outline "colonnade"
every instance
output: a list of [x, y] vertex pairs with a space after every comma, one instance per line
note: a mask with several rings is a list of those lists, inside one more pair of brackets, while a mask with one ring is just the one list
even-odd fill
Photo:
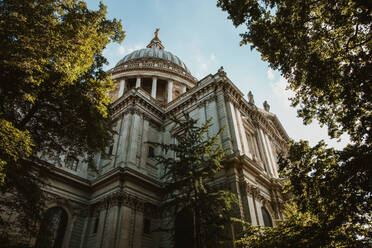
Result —
[[[170, 79], [168, 79], [167, 82], [167, 103], [171, 102], [173, 99], [173, 87], [174, 81]], [[154, 76], [152, 79], [151, 97], [155, 99], [157, 98], [157, 84], [158, 78]], [[119, 99], [123, 94], [128, 86], [127, 85], [127, 80], [125, 79], [121, 79], [120, 82], [120, 86], [118, 96]], [[140, 88], [141, 86], [141, 77], [137, 77], [136, 79], [136, 83], [135, 88]], [[182, 89], [182, 93], [185, 93], [186, 91], [186, 86], [183, 86]]]

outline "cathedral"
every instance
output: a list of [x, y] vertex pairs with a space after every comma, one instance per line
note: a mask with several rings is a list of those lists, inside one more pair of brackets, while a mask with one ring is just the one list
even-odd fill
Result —
[[[223, 148], [227, 148], [232, 161], [230, 166], [224, 170], [224, 182], [238, 197], [241, 218], [255, 225], [270, 226], [283, 217], [280, 211], [283, 200], [281, 193], [281, 182], [278, 177], [277, 154], [287, 151], [288, 136], [275, 114], [271, 113], [269, 104], [265, 101], [262, 108], [255, 103], [253, 94], [249, 92], [246, 101], [243, 94], [228, 77], [222, 67], [215, 73], [207, 75], [199, 81], [193, 76], [185, 64], [177, 56], [166, 50], [158, 36], [158, 29], [155, 36], [145, 48], [132, 52], [124, 57], [109, 71], [117, 88], [112, 94], [113, 102], [111, 111], [116, 132], [112, 145], [108, 147], [105, 155], [97, 154], [95, 158], [96, 170], [92, 170], [86, 163], [68, 157], [62, 158], [62, 163], [55, 165], [51, 171], [45, 191], [48, 198], [48, 204], [40, 231], [49, 230], [53, 235], [48, 247], [69, 248], [166, 248], [171, 246], [171, 242], [164, 233], [153, 231], [163, 222], [156, 210], [160, 203], [161, 179], [161, 171], [153, 157], [160, 153], [160, 149], [147, 142], [170, 143], [174, 142], [173, 134], [175, 125], [168, 117], [187, 113], [201, 124], [211, 118], [213, 125], [208, 132], [215, 134], [224, 127], [220, 138]], [[41, 244], [43, 240], [36, 238], [32, 241]]]

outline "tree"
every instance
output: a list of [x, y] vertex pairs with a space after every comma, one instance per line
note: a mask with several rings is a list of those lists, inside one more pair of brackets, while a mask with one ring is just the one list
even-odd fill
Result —
[[[328, 126], [328, 133], [331, 138], [337, 138], [345, 132], [350, 136], [351, 143], [341, 151], [330, 149], [322, 142], [312, 148], [305, 142], [292, 143], [287, 157], [280, 160], [281, 173], [289, 180], [286, 189], [292, 193], [293, 200], [301, 213], [316, 217], [322, 226], [317, 232], [327, 232], [329, 237], [337, 230], [343, 230], [355, 240], [366, 238], [364, 226], [370, 224], [372, 212], [370, 207], [372, 203], [370, 198], [372, 183], [368, 176], [372, 174], [370, 163], [372, 163], [372, 138], [371, 134], [372, 112], [371, 53], [372, 44], [371, 25], [371, 5], [365, 1], [289, 1], [219, 0], [217, 5], [228, 13], [235, 26], [246, 24], [247, 30], [242, 36], [241, 46], [250, 43], [252, 48], [260, 52], [263, 60], [267, 61], [273, 69], [278, 69], [288, 81], [288, 88], [294, 91], [295, 95], [291, 100], [293, 107], [298, 107], [298, 113], [306, 125], [316, 118], [322, 125]], [[324, 238], [321, 247], [336, 247]], [[309, 246], [313, 241], [307, 240]]]
[[324, 229], [322, 224], [319, 219], [308, 212], [303, 212], [298, 210], [298, 206], [293, 202], [290, 202], [285, 205], [284, 213], [286, 217], [286, 221], [280, 221], [276, 227], [263, 227], [253, 226], [248, 223], [244, 223], [245, 227], [241, 237], [236, 243], [238, 248], [266, 248], [279, 247], [283, 248], [302, 247], [306, 248], [325, 247], [349, 247], [365, 247], [366, 244], [362, 241], [353, 239], [353, 234], [348, 233], [343, 227], [339, 227], [330, 232]]
[[[40, 219], [42, 196], [39, 184], [42, 180], [38, 180], [41, 167], [38, 158], [45, 154], [50, 160], [59, 159], [59, 154], [63, 153], [76, 158], [83, 153], [90, 157], [96, 152], [102, 150], [109, 144], [113, 133], [109, 116], [110, 99], [107, 92], [113, 89], [113, 84], [108, 74], [101, 68], [106, 61], [101, 52], [110, 41], [121, 42], [124, 37], [120, 21], [106, 19], [106, 7], [101, 3], [98, 10], [94, 11], [88, 9], [85, 2], [77, 0], [47, 0], [43, 1], [25, 0], [5, 0], [0, 2], [0, 132], [0, 147], [1, 197], [0, 206], [3, 210], [0, 217], [1, 233], [6, 234], [12, 213], [2, 214], [11, 194], [18, 204], [10, 204], [18, 215], [18, 221], [30, 223]], [[34, 231], [33, 225], [22, 225], [30, 232]]]
[[[209, 136], [208, 131], [211, 125], [211, 119], [198, 127], [197, 120], [190, 118], [188, 114], [184, 114], [182, 119], [172, 118], [176, 125], [174, 128], [175, 132], [173, 136], [175, 140], [175, 144], [169, 144], [151, 143], [160, 147], [164, 154], [156, 157], [157, 163], [165, 169], [161, 179], [163, 183], [163, 204], [162, 209], [164, 214], [174, 221], [179, 213], [183, 211], [191, 211], [192, 224], [191, 228], [193, 240], [191, 247], [220, 247], [227, 242], [231, 242], [231, 237], [226, 229], [229, 225], [230, 221], [230, 217], [233, 213], [237, 200], [234, 194], [224, 189], [226, 185], [217, 184], [215, 180], [224, 167], [223, 162], [226, 155], [226, 151], [219, 142], [221, 130], [216, 134]], [[172, 224], [170, 229], [166, 230], [174, 233], [176, 227]], [[176, 246], [180, 247], [176, 240]]]

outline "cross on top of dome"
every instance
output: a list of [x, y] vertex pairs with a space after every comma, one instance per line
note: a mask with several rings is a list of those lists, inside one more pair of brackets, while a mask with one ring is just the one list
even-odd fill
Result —
[[150, 42], [147, 46], [147, 48], [156, 48], [160, 50], [164, 49], [164, 45], [163, 47], [161, 40], [158, 37], [158, 33], [160, 29], [158, 27], [154, 33], [154, 37], [155, 36]]

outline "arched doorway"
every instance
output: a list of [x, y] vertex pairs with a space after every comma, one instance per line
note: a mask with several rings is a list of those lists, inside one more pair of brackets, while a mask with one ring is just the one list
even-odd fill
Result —
[[192, 248], [194, 247], [193, 238], [193, 217], [192, 210], [189, 208], [185, 208], [177, 214], [175, 222], [175, 247], [180, 248]]
[[48, 209], [45, 213], [41, 224], [37, 241], [35, 247], [40, 248], [62, 248], [63, 241], [65, 234], [68, 218], [67, 212], [63, 208], [59, 207], [53, 207]]
[[262, 207], [261, 209], [264, 223], [264, 226], [271, 227], [273, 226], [272, 221], [272, 220], [269, 213], [266, 208]]

